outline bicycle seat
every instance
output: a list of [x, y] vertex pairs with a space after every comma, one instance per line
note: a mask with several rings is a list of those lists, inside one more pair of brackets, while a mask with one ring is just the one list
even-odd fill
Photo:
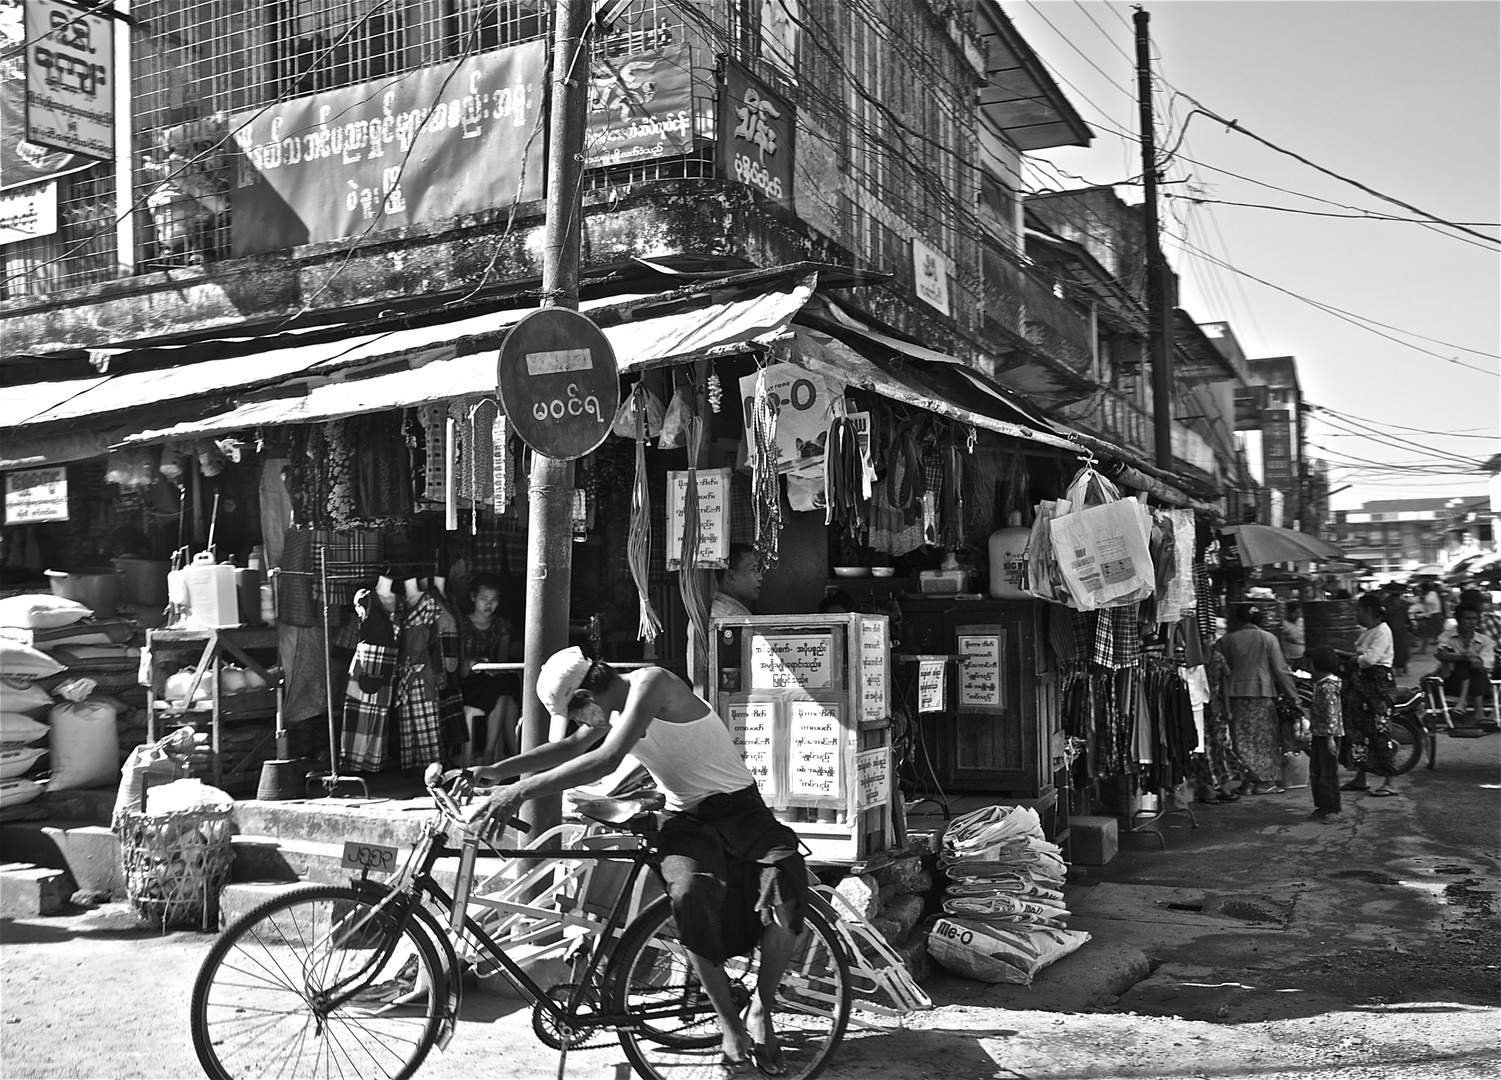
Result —
[[649, 790], [616, 797], [579, 798], [570, 793], [569, 800], [574, 810], [581, 815], [604, 824], [621, 825], [643, 815], [662, 809], [665, 804], [665, 795], [658, 791]]

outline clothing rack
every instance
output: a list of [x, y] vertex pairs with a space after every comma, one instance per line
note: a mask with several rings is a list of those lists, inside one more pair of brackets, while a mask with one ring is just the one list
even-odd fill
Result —
[[[1192, 808], [1186, 805], [1175, 805], [1172, 790], [1160, 787], [1155, 791], [1159, 806], [1154, 810], [1135, 810], [1126, 821], [1129, 833], [1144, 833], [1152, 825], [1173, 814], [1183, 814], [1188, 817], [1191, 828], [1197, 828], [1197, 820]], [[1143, 668], [1156, 667], [1161, 671], [1170, 672], [1174, 678], [1181, 678], [1179, 671], [1180, 662], [1177, 656], [1155, 651], [1145, 656]], [[1165, 839], [1160, 831], [1146, 833], [1157, 837], [1161, 848], [1165, 850]]]
[[333, 797], [342, 783], [358, 784], [368, 800], [370, 796], [367, 782], [358, 775], [343, 775], [340, 771], [340, 753], [335, 694], [332, 678], [332, 631], [329, 608], [329, 583], [366, 583], [388, 572], [398, 573], [404, 577], [437, 576], [437, 562], [395, 562], [363, 563], [329, 560], [325, 544], [315, 544], [314, 555], [317, 569], [312, 571], [296, 571], [278, 570], [278, 574], [317, 577], [322, 587], [321, 611], [324, 636], [324, 676], [330, 758], [330, 769], [327, 774], [309, 773], [306, 782], [321, 784], [325, 789], [327, 797]]

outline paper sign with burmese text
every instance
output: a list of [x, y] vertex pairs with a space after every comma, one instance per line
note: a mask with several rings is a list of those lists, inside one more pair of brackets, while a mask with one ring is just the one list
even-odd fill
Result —
[[790, 702], [791, 718], [789, 737], [789, 795], [837, 800], [843, 798], [840, 710], [838, 705], [806, 700]]

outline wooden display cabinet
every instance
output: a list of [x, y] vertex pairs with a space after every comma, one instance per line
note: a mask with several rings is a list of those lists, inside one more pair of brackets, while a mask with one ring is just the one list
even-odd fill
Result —
[[770, 808], [798, 834], [816, 862], [854, 864], [897, 846], [899, 817], [890, 740], [890, 624], [886, 615], [834, 614], [725, 617], [711, 620], [708, 660], [717, 712], [727, 723]]

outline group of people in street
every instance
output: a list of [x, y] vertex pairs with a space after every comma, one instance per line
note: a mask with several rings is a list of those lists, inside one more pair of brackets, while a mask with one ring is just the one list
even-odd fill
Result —
[[[1399, 587], [1362, 593], [1355, 601], [1355, 617], [1361, 630], [1351, 650], [1338, 650], [1326, 644], [1307, 646], [1301, 603], [1288, 601], [1279, 635], [1267, 630], [1267, 609], [1252, 602], [1234, 606], [1229, 630], [1217, 642], [1208, 668], [1212, 698], [1206, 717], [1207, 776], [1200, 779], [1198, 795], [1201, 802], [1229, 802], [1244, 796], [1283, 792], [1282, 771], [1288, 753], [1307, 752], [1315, 818], [1326, 818], [1341, 812], [1341, 792], [1387, 798], [1400, 794], [1394, 782], [1394, 749], [1390, 724], [1396, 675], [1406, 673], [1410, 653], [1407, 603]], [[1419, 651], [1432, 647], [1446, 696], [1458, 702], [1456, 723], [1479, 723], [1492, 705], [1492, 678], [1499, 677], [1496, 642], [1501, 641], [1501, 616], [1492, 611], [1489, 594], [1478, 591], [1461, 592], [1452, 627], [1444, 628], [1447, 601], [1435, 589], [1422, 592], [1413, 625]], [[1312, 683], [1303, 691], [1296, 670]], [[1341, 784], [1341, 768], [1354, 774]]]

